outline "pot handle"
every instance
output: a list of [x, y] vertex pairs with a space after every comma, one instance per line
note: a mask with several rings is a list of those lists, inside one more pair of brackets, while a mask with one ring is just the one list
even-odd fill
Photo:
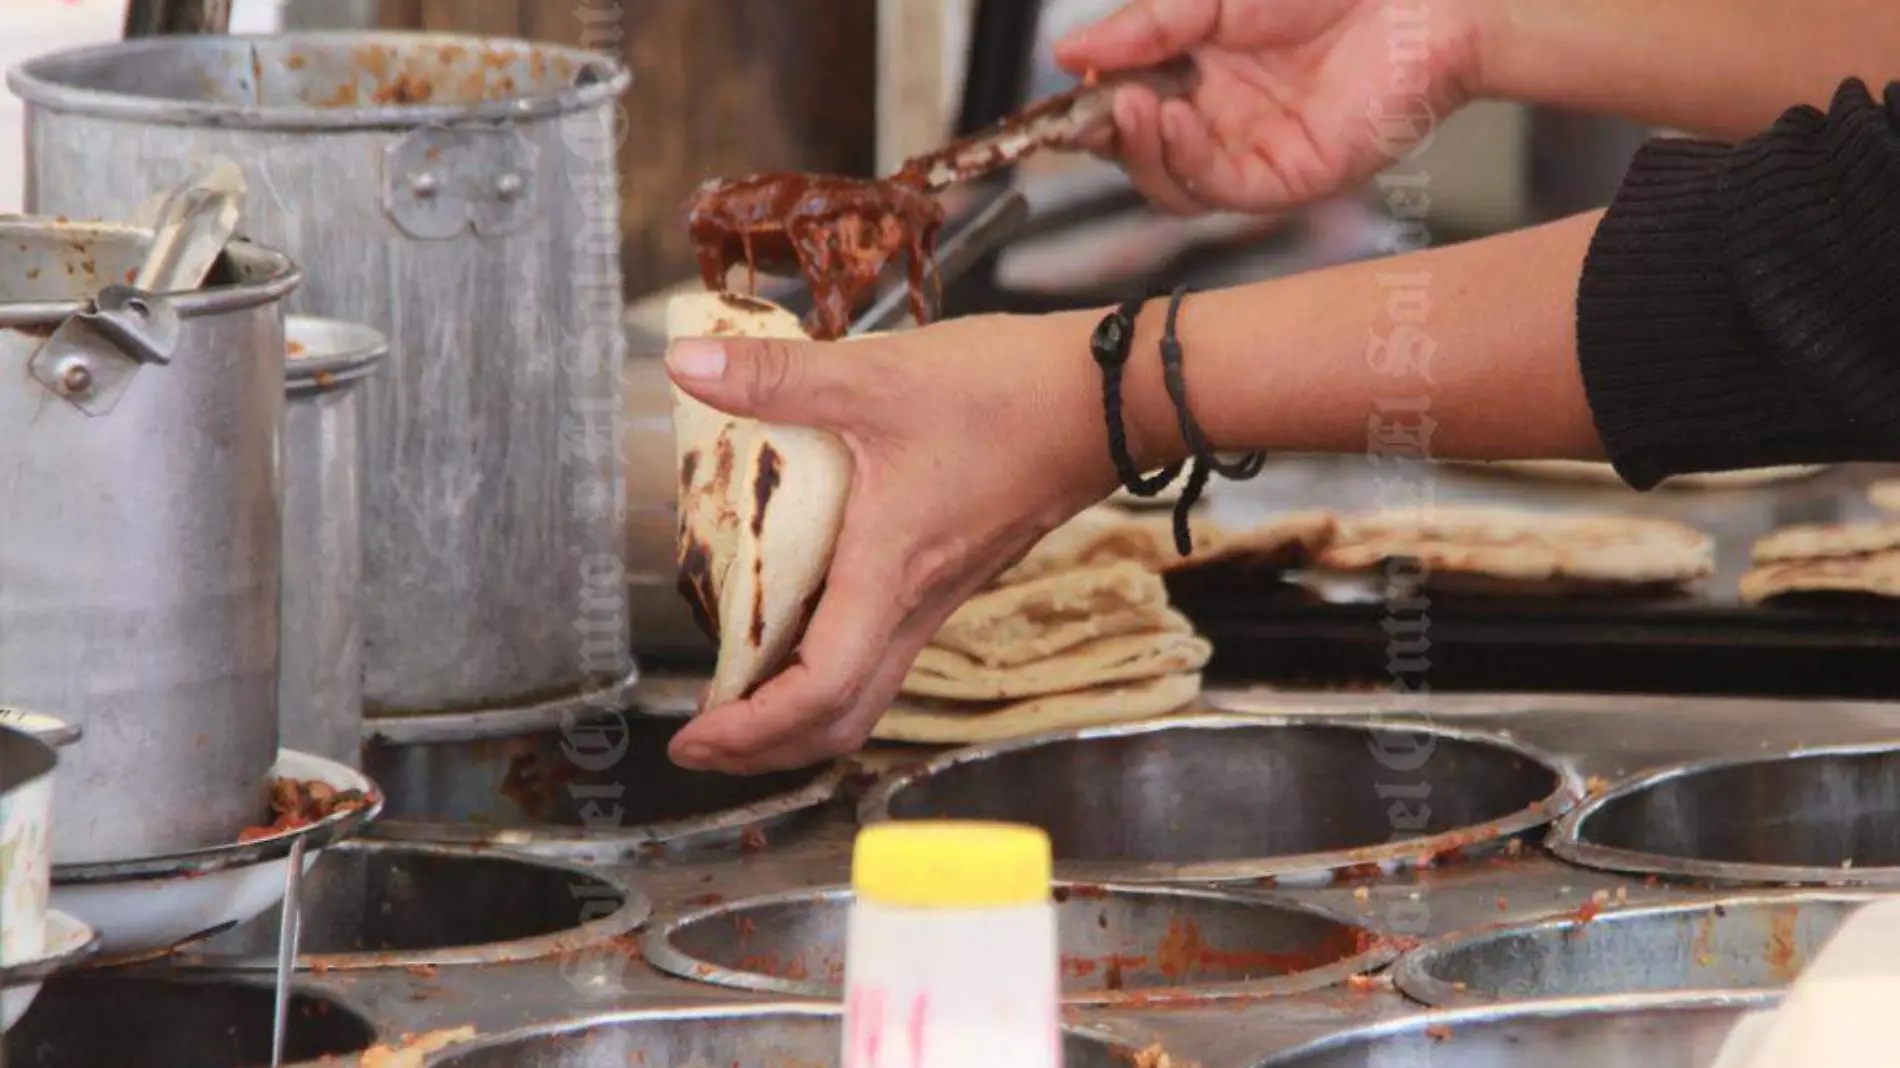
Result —
[[79, 726], [47, 715], [12, 708], [0, 707], [0, 728], [9, 728], [26, 734], [57, 749], [82, 739], [83, 732]]
[[90, 416], [103, 416], [115, 407], [142, 365], [168, 363], [180, 339], [183, 323], [176, 309], [165, 298], [130, 286], [114, 285], [101, 290], [90, 306], [67, 318], [28, 360], [28, 373], [45, 388]]

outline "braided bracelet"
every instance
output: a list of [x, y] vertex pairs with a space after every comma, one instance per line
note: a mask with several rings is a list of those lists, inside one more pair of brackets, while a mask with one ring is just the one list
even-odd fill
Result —
[[1129, 356], [1135, 332], [1135, 320], [1147, 298], [1136, 298], [1124, 302], [1100, 322], [1091, 337], [1091, 351], [1103, 374], [1103, 397], [1110, 452], [1121, 486], [1140, 498], [1151, 498], [1159, 494], [1178, 477], [1184, 465], [1178, 462], [1151, 476], [1145, 477], [1140, 473], [1128, 451], [1122, 408], [1121, 385], [1124, 368]]
[[1179, 286], [1170, 297], [1160, 349], [1166, 388], [1176, 409], [1181, 435], [1193, 458], [1193, 466], [1186, 486], [1174, 512], [1174, 537], [1178, 553], [1185, 557], [1193, 550], [1188, 520], [1189, 512], [1198, 501], [1213, 473], [1235, 481], [1252, 479], [1263, 470], [1266, 459], [1265, 452], [1251, 452], [1232, 462], [1221, 461], [1215, 454], [1189, 408], [1183, 366], [1184, 351], [1177, 334], [1178, 311], [1188, 290]]

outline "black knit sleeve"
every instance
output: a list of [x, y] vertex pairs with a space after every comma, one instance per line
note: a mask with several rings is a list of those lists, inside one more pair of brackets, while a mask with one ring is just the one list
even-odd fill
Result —
[[1808, 106], [1791, 110], [1767, 133], [1736, 146], [1663, 138], [1643, 147], [1593, 239], [1578, 288], [1578, 344], [1583, 377], [1597, 427], [1612, 460], [1629, 484], [1644, 489], [1673, 474], [1797, 463], [1900, 459], [1900, 82], [1888, 87], [1883, 108], [1857, 80], [1842, 85], [1827, 114]]

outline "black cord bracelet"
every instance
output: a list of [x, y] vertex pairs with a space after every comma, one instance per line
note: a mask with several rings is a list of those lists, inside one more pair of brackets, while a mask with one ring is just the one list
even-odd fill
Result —
[[1103, 400], [1111, 458], [1122, 486], [1138, 497], [1153, 498], [1179, 477], [1184, 465], [1176, 463], [1151, 476], [1145, 477], [1136, 467], [1128, 450], [1122, 409], [1121, 386], [1124, 368], [1129, 358], [1135, 332], [1135, 319], [1148, 299], [1144, 297], [1127, 300], [1101, 321], [1092, 335], [1090, 345], [1092, 354], [1103, 373]]
[[1186, 287], [1179, 287], [1171, 294], [1160, 347], [1165, 385], [1177, 412], [1179, 429], [1193, 459], [1189, 480], [1174, 510], [1174, 536], [1178, 554], [1188, 556], [1193, 548], [1188, 519], [1191, 509], [1198, 501], [1213, 473], [1237, 481], [1254, 478], [1263, 470], [1266, 460], [1265, 452], [1248, 453], [1236, 461], [1226, 462], [1216, 456], [1199, 424], [1193, 417], [1188, 403], [1183, 366], [1184, 351], [1177, 334], [1179, 308], [1187, 292]]

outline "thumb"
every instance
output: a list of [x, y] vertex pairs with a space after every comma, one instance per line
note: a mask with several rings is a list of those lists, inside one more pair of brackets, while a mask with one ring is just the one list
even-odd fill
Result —
[[670, 378], [685, 392], [726, 414], [791, 425], [832, 426], [841, 423], [852, 409], [853, 381], [845, 372], [834, 344], [780, 339], [699, 339], [679, 340], [668, 349], [666, 360]]
[[1060, 65], [1071, 72], [1116, 71], [1156, 65], [1175, 58], [1213, 38], [1220, 16], [1220, 0], [1131, 0], [1099, 21], [1068, 33], [1055, 44], [1055, 57]]

